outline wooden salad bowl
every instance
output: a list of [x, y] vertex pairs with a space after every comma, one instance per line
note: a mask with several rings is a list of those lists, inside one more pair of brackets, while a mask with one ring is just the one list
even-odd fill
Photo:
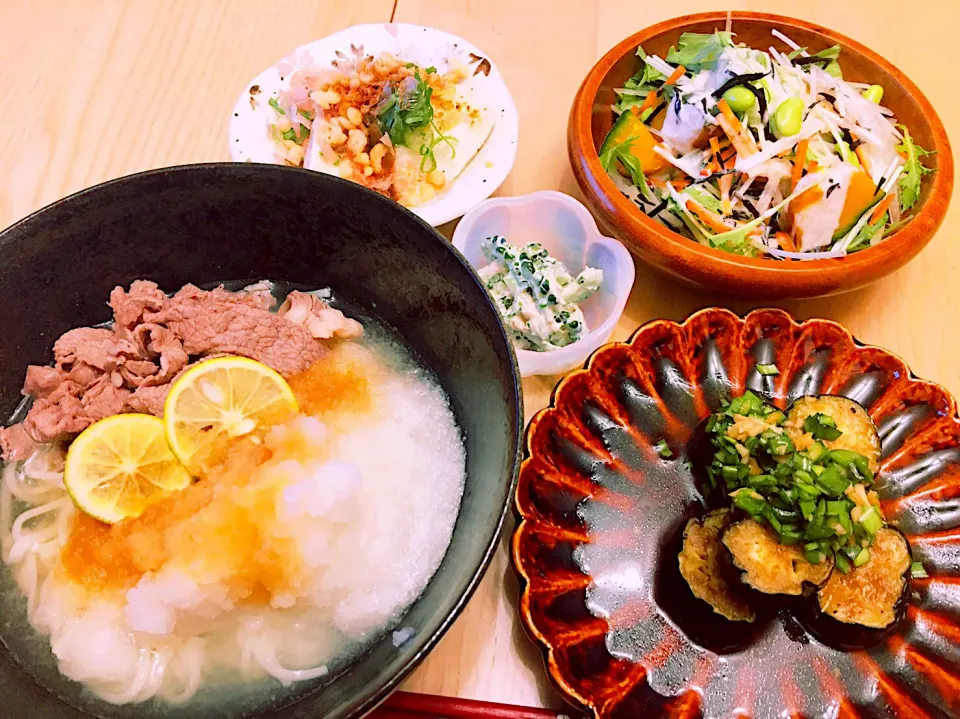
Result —
[[838, 44], [842, 47], [840, 62], [847, 80], [881, 85], [884, 89], [884, 104], [894, 112], [898, 121], [906, 124], [918, 145], [936, 152], [924, 164], [937, 170], [926, 178], [912, 221], [878, 245], [841, 258], [800, 261], [785, 261], [737, 256], [687, 239], [650, 218], [620, 193], [599, 163], [598, 150], [614, 119], [610, 107], [616, 98], [615, 92], [637, 69], [636, 47], [641, 44], [648, 53], [664, 56], [683, 32], [709, 32], [726, 27], [728, 12], [709, 12], [671, 19], [631, 35], [606, 53], [587, 75], [575, 97], [568, 124], [568, 151], [576, 180], [598, 218], [641, 260], [676, 278], [694, 286], [758, 300], [812, 297], [846, 292], [867, 285], [900, 268], [920, 252], [931, 239], [945, 216], [954, 181], [954, 166], [950, 144], [942, 121], [920, 89], [891, 63], [854, 40], [826, 28], [792, 18], [763, 13], [738, 11], [729, 13], [736, 40], [754, 47], [789, 49], [770, 33], [775, 28], [812, 52]]

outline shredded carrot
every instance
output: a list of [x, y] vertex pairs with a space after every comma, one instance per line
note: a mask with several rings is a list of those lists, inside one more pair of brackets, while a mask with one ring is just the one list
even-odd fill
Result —
[[869, 218], [869, 223], [872, 224], [878, 221], [882, 217], [884, 213], [888, 211], [891, 205], [895, 199], [895, 195], [892, 193], [886, 196], [876, 207]]
[[710, 211], [692, 199], [688, 199], [686, 203], [686, 208], [691, 212], [695, 214], [713, 231], [719, 233], [724, 233], [736, 229], [723, 221], [722, 217]]
[[[739, 136], [748, 149], [749, 147], [749, 152], [740, 154], [748, 155], [760, 151], [753, 137], [743, 125], [729, 106], [725, 99], [721, 99], [716, 105], [725, 119], [733, 130], [733, 134]], [[733, 138], [730, 133], [724, 127], [724, 130], [730, 138], [733, 144]], [[737, 143], [734, 143], [735, 148]]]
[[709, 139], [709, 143], [711, 150], [711, 165], [716, 168], [714, 171], [722, 170], [723, 166], [720, 156], [721, 152], [720, 151], [719, 143], [716, 137], [711, 136]]
[[639, 109], [638, 114], [642, 115], [642, 113], [649, 109], [653, 108], [656, 104], [658, 97], [658, 92], [655, 90], [651, 90], [648, 94]]
[[730, 196], [730, 191], [732, 187], [733, 176], [730, 174], [720, 176], [719, 181], [719, 185], [721, 192], [722, 210], [722, 214], [726, 216], [730, 215], [732, 211]]
[[[656, 104], [660, 94], [660, 90], [654, 90], [649, 92], [644, 101], [636, 112], [636, 114], [641, 114], [647, 110], [653, 108]], [[666, 80], [662, 86], [672, 85], [684, 75], [686, 71], [684, 66], [680, 65], [674, 71]]]
[[775, 237], [781, 249], [791, 252], [796, 252], [797, 250], [792, 238], [787, 232], [776, 232]]
[[791, 201], [789, 207], [789, 214], [795, 215], [819, 201], [823, 198], [823, 192], [819, 186], [814, 185], [800, 194]]
[[723, 129], [737, 153], [744, 156], [748, 156], [753, 153], [751, 147], [747, 144], [742, 136], [737, 133], [736, 129], [732, 126], [727, 118], [723, 115], [720, 115], [715, 118], [718, 125]]
[[679, 191], [685, 188], [691, 184], [691, 180], [686, 177], [682, 177], [671, 181], [671, 183], [675, 189]]
[[683, 65], [679, 65], [664, 82], [664, 86], [668, 86], [675, 83], [685, 74], [686, 70]]
[[734, 129], [737, 134], [743, 133], [743, 126], [739, 119], [729, 106], [725, 99], [721, 98], [717, 104], [717, 106], [720, 111]]
[[800, 141], [796, 148], [796, 156], [792, 172], [791, 183], [791, 192], [795, 191], [799, 182], [802, 177], [809, 143], [809, 138], [805, 138]]
[[808, 174], [812, 174], [818, 171], [819, 167], [818, 163], [815, 161], [811, 161], [810, 165], [807, 168]]

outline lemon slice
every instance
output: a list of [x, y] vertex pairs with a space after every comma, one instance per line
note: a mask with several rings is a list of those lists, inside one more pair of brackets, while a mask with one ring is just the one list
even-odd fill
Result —
[[65, 463], [64, 485], [77, 507], [86, 513], [106, 523], [115, 523], [123, 519], [138, 516], [149, 506], [175, 491], [185, 488], [191, 481], [190, 475], [171, 451], [166, 440], [163, 422], [159, 417], [141, 414], [120, 414], [103, 419], [84, 430], [70, 446]]
[[229, 448], [230, 439], [249, 435], [256, 430], [287, 419], [298, 412], [298, 405], [292, 389], [277, 372], [261, 363], [243, 357], [224, 357], [201, 362], [186, 372], [173, 384], [164, 405], [164, 423], [167, 441], [174, 454], [193, 473], [198, 475]]

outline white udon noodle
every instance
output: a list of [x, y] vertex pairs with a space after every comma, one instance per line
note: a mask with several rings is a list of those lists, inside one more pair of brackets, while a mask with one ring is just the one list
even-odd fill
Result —
[[[71, 519], [76, 510], [63, 485], [63, 453], [54, 447], [39, 450], [26, 461], [7, 464], [3, 470], [0, 492], [0, 543], [3, 561], [10, 567], [19, 586], [27, 600], [27, 616], [32, 626], [37, 627], [37, 607], [40, 594], [69, 536]], [[188, 637], [178, 646], [169, 646], [153, 649], [143, 647], [139, 649], [137, 671], [129, 685], [121, 690], [104, 686], [90, 686], [103, 700], [116, 704], [143, 702], [157, 695], [172, 703], [183, 703], [192, 698], [202, 684], [206, 651], [202, 637]], [[237, 633], [240, 675], [253, 678], [261, 670], [284, 685], [325, 676], [329, 672], [326, 665], [297, 670], [284, 667], [278, 659], [268, 628], [260, 618], [243, 620]], [[22, 502], [29, 507], [14, 517], [14, 501]]]
[[[341, 536], [352, 556], [346, 556], [342, 544], [323, 550], [324, 579], [299, 606], [294, 597], [274, 597], [268, 607], [233, 607], [207, 615], [200, 611], [175, 631], [148, 633], [122, 622], [132, 594], [88, 595], [81, 603], [61, 599], [76, 588], [56, 569], [77, 511], [63, 485], [63, 452], [56, 448], [41, 449], [27, 460], [3, 466], [0, 493], [0, 549], [26, 601], [27, 618], [35, 630], [48, 638], [62, 675], [83, 684], [108, 703], [138, 703], [157, 697], [172, 703], [188, 702], [210, 678], [249, 680], [271, 677], [285, 686], [327, 675], [330, 661], [345, 661], [367, 641], [382, 635], [420, 593], [439, 565], [454, 529], [465, 477], [465, 452], [456, 421], [441, 389], [428, 380], [393, 374], [383, 386], [378, 421], [365, 420], [331, 428], [337, 445], [329, 456], [349, 461], [363, 476], [358, 490], [344, 501], [355, 502], [365, 513], [349, 517], [351, 531]], [[324, 427], [313, 418], [303, 418], [297, 430], [309, 434]], [[408, 518], [429, 513], [432, 521], [412, 526]], [[110, 647], [120, 646], [123, 671], [114, 671], [118, 663]], [[336, 488], [319, 483], [327, 504]], [[364, 531], [364, 526], [376, 526], [376, 532]], [[371, 454], [371, 443], [382, 450]], [[70, 629], [83, 623], [83, 631]]]

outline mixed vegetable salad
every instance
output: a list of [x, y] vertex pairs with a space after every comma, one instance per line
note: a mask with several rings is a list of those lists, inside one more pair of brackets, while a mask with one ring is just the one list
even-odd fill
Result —
[[740, 255], [786, 259], [812, 259], [842, 256], [875, 245], [906, 223], [919, 198], [923, 178], [932, 171], [922, 161], [930, 153], [917, 145], [906, 128], [882, 105], [883, 87], [843, 80], [839, 45], [814, 52], [773, 31], [793, 51], [763, 50], [735, 44], [732, 33], [718, 31], [712, 34], [684, 33], [663, 59], [637, 48], [643, 67], [617, 91], [618, 99], [613, 108], [617, 118], [600, 148], [600, 162], [621, 191], [644, 212], [673, 230], [703, 244]]

